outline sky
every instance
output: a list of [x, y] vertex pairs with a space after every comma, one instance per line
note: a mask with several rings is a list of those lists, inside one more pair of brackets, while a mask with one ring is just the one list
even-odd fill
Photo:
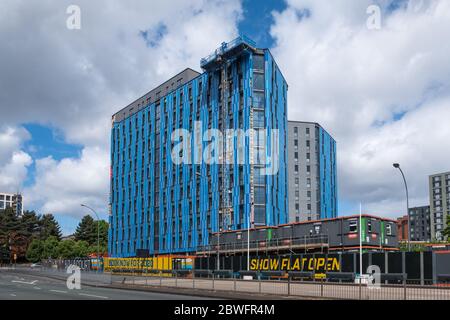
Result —
[[[95, 208], [103, 218], [107, 218], [110, 132], [112, 114], [186, 67], [200, 70], [199, 61], [222, 43], [243, 33], [256, 41], [258, 46], [270, 49], [289, 85], [288, 102], [288, 119], [319, 122], [337, 140], [338, 162], [339, 216], [357, 213], [361, 201], [364, 212], [394, 218], [406, 213], [404, 188], [400, 173], [391, 166], [393, 162], [400, 162], [408, 181], [411, 206], [428, 205], [428, 175], [450, 170], [450, 34], [450, 2], [446, 0], [317, 0], [261, 1], [251, 0], [135, 1], [101, 0], [49, 1], [3, 0], [0, 15], [0, 147], [0, 192], [23, 192], [25, 209], [54, 214], [60, 223], [64, 234], [71, 234], [82, 216], [88, 213], [79, 204], [84, 203]], [[73, 3], [80, 8], [80, 29], [69, 29], [66, 22], [73, 14], [66, 9]], [[380, 9], [378, 17], [370, 9], [374, 4]]]

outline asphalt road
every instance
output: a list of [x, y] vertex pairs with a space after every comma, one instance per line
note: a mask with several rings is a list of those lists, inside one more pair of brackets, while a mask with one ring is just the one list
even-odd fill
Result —
[[24, 274], [10, 270], [0, 270], [0, 300], [202, 300], [203, 298], [192, 296], [139, 291], [110, 288], [101, 288], [82, 285], [80, 290], [69, 290], [66, 285], [65, 281], [50, 278], [40, 275], [34, 275]]

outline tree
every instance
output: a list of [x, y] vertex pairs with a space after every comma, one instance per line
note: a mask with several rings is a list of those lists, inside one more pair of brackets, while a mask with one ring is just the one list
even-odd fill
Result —
[[59, 241], [60, 241], [62, 236], [59, 224], [58, 223], [52, 214], [46, 214], [41, 217], [40, 222], [40, 237], [43, 241], [51, 236], [53, 236]]
[[39, 238], [41, 230], [40, 221], [40, 217], [33, 211], [24, 211], [23, 215], [21, 216], [21, 220], [23, 224], [24, 232], [29, 239], [30, 244], [34, 238], [35, 239]]
[[74, 253], [75, 257], [85, 257], [90, 253], [89, 250], [89, 246], [88, 242], [80, 240], [82, 241], [76, 241], [74, 248]]
[[58, 258], [65, 259], [70, 259], [78, 257], [75, 251], [75, 246], [76, 244], [74, 240], [63, 240], [65, 241], [60, 241], [57, 248], [57, 252]]
[[29, 246], [26, 253], [26, 259], [29, 261], [33, 262], [37, 262], [41, 260], [43, 255], [43, 241], [42, 241], [38, 239], [34, 239]]
[[447, 218], [446, 227], [443, 232], [444, 237], [450, 237], [450, 215], [448, 215]]
[[58, 258], [58, 246], [59, 242], [57, 238], [54, 236], [49, 236], [43, 243], [43, 247], [42, 258], [45, 259], [51, 258], [52, 259]]
[[97, 236], [97, 231], [96, 226], [92, 217], [88, 215], [87, 215], [82, 218], [82, 219], [78, 226], [74, 235], [76, 241], [85, 241], [89, 244], [94, 244], [92, 243], [96, 242]]
[[75, 234], [75, 240], [80, 241], [86, 241], [89, 245], [97, 247], [97, 225], [99, 225], [99, 241], [101, 247], [107, 246], [108, 240], [108, 233], [109, 225], [106, 221], [102, 220], [98, 221], [94, 221], [94, 219], [88, 215], [83, 217], [76, 230]]
[[18, 260], [22, 259], [25, 255], [29, 241], [27, 235], [25, 225], [21, 220], [19, 216], [17, 216], [12, 208], [7, 208], [0, 213], [0, 247], [6, 248], [10, 250], [11, 257], [17, 255]]

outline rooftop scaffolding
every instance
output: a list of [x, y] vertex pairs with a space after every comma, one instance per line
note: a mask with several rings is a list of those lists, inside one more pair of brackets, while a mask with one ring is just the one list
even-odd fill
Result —
[[202, 69], [206, 70], [213, 69], [219, 66], [222, 61], [222, 57], [227, 58], [238, 54], [243, 51], [248, 50], [246, 49], [256, 50], [256, 42], [244, 35], [240, 35], [240, 36], [231, 41], [227, 43], [223, 42], [221, 46], [217, 49], [213, 53], [206, 57], [201, 59], [200, 64]]

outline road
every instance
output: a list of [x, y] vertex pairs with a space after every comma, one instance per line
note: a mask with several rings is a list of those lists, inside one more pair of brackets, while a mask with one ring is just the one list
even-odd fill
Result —
[[0, 270], [0, 300], [189, 300], [206, 299], [198, 297], [185, 295], [178, 295], [161, 293], [127, 290], [112, 288], [107, 288], [93, 287], [82, 285], [80, 290], [69, 290], [66, 285], [65, 281], [50, 278], [40, 275], [35, 275], [25, 274], [12, 270]]

